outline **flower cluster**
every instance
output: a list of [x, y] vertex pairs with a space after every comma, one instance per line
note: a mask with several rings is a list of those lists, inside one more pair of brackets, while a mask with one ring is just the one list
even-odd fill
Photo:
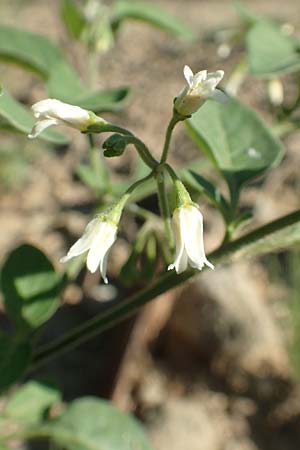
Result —
[[[145, 179], [152, 177], [159, 179], [165, 167], [169, 168], [176, 196], [176, 206], [173, 212], [172, 221], [172, 227], [175, 240], [176, 254], [174, 262], [168, 266], [168, 270], [175, 269], [178, 274], [186, 270], [189, 266], [200, 271], [205, 265], [213, 269], [213, 265], [206, 257], [204, 248], [203, 229], [203, 217], [198, 207], [191, 199], [186, 189], [171, 167], [166, 164], [166, 155], [168, 150], [169, 138], [166, 140], [161, 161], [157, 162], [143, 143], [128, 131], [112, 125], [93, 113], [74, 105], [67, 104], [55, 99], [45, 99], [32, 106], [33, 113], [37, 120], [29, 136], [31, 138], [35, 138], [47, 128], [54, 125], [66, 125], [85, 133], [96, 132], [113, 131], [117, 129], [119, 134], [111, 136], [110, 140], [106, 140], [106, 147], [121, 140], [123, 153], [126, 143], [133, 143], [146, 164], [148, 164], [152, 171]], [[122, 211], [132, 191], [143, 179], [133, 184], [120, 200], [107, 211], [97, 216], [89, 222], [83, 234], [69, 250], [66, 256], [60, 260], [64, 263], [82, 254], [86, 254], [86, 264], [89, 271], [93, 273], [99, 268], [104, 282], [108, 282], [106, 275], [108, 252], [116, 240], [118, 227]], [[184, 120], [199, 109], [207, 99], [211, 98], [220, 101], [226, 100], [226, 95], [216, 87], [225, 73], [221, 70], [209, 74], [205, 69], [194, 75], [190, 67], [184, 66], [184, 74], [187, 84], [175, 99], [174, 104], [174, 114], [170, 124], [176, 124], [179, 120]], [[125, 139], [122, 138], [122, 129]]]

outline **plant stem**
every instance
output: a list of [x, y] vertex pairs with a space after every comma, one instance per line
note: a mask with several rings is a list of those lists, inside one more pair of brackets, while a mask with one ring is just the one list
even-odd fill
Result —
[[184, 117], [180, 115], [174, 111], [171, 119], [168, 125], [165, 137], [165, 140], [162, 152], [160, 163], [162, 163], [166, 162], [172, 134], [176, 124], [180, 121], [185, 119], [187, 117]]
[[171, 224], [171, 220], [169, 204], [167, 196], [166, 188], [165, 183], [165, 175], [163, 171], [159, 171], [156, 176], [158, 194], [159, 206], [162, 218], [163, 218], [165, 227], [166, 238], [170, 249], [173, 249], [174, 246], [172, 229]]
[[125, 138], [127, 143], [129, 144], [133, 144], [135, 147], [139, 155], [144, 162], [149, 167], [153, 169], [155, 167], [159, 164], [156, 160], [151, 154], [148, 148], [147, 147], [141, 140], [134, 136], [129, 136]]
[[[64, 353], [72, 349], [94, 337], [137, 312], [140, 307], [156, 297], [190, 279], [200, 273], [195, 270], [188, 270], [178, 275], [174, 272], [170, 272], [164, 275], [157, 280], [150, 286], [108, 309], [107, 311], [89, 320], [47, 345], [39, 349], [34, 356], [31, 369], [38, 367]], [[247, 248], [260, 240], [266, 239], [275, 233], [300, 222], [300, 211], [298, 210], [290, 214], [261, 227], [245, 235], [238, 239], [220, 247], [208, 256], [209, 260], [215, 264], [230, 260], [239, 250], [245, 250], [238, 255], [241, 257], [247, 255]]]
[[100, 126], [97, 124], [91, 125], [88, 132], [89, 134], [94, 133], [101, 134], [99, 133], [113, 132], [118, 133], [126, 137], [126, 142], [134, 145], [140, 156], [147, 166], [148, 165], [152, 169], [159, 164], [151, 154], [147, 146], [141, 140], [128, 130], [110, 123], [104, 124], [106, 125], [101, 124]]

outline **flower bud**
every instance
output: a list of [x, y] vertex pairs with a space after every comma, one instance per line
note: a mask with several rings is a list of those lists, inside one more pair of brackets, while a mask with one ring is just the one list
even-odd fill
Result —
[[82, 132], [87, 132], [89, 127], [94, 124], [100, 124], [105, 125], [106, 121], [95, 114], [91, 111], [86, 110], [78, 106], [67, 104], [55, 99], [46, 99], [33, 104], [32, 109], [33, 113], [37, 120], [31, 132], [28, 136], [30, 138], [34, 138], [47, 128], [54, 125], [66, 125], [79, 130]]
[[104, 156], [109, 157], [121, 156], [123, 153], [127, 145], [126, 140], [122, 135], [118, 134], [112, 134], [103, 144], [103, 148], [105, 149], [104, 154]]

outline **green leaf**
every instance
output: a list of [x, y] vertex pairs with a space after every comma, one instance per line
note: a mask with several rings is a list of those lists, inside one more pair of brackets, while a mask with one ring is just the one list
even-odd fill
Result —
[[191, 41], [191, 40], [195, 39], [195, 35], [188, 26], [184, 24], [181, 20], [173, 16], [165, 10], [154, 4], [138, 1], [124, 0], [120, 0], [116, 2], [115, 12], [115, 16], [113, 20], [113, 27], [117, 28], [124, 19], [132, 19], [142, 21], [180, 38]]
[[61, 395], [57, 390], [45, 384], [35, 381], [30, 381], [19, 388], [7, 402], [4, 412], [5, 417], [14, 419], [16, 421], [32, 425], [32, 424], [36, 424], [43, 420], [43, 415], [48, 408], [61, 400]]
[[137, 421], [117, 409], [104, 400], [95, 399], [91, 397], [88, 397], [73, 401], [59, 419], [48, 426], [47, 430], [56, 444], [68, 450], [149, 450], [151, 449], [142, 430]]
[[59, 48], [45, 37], [41, 35], [12, 27], [4, 25], [0, 25], [0, 58], [17, 63], [37, 73], [44, 78], [47, 78], [50, 68], [59, 60], [63, 58], [63, 56]]
[[28, 366], [30, 362], [31, 356], [31, 348], [28, 342], [19, 343], [5, 334], [0, 334], [0, 356], [1, 354], [0, 363], [0, 392], [6, 389], [11, 385], [17, 381], [21, 377]]
[[261, 17], [253, 11], [247, 6], [242, 2], [241, 2], [237, 0], [235, 1], [234, 2], [234, 6], [236, 11], [240, 17], [246, 24], [250, 25], [254, 25], [257, 21], [261, 20]]
[[121, 87], [117, 88], [100, 90], [83, 94], [76, 98], [76, 104], [84, 108], [89, 109], [95, 112], [118, 112], [124, 105], [124, 101], [127, 100], [130, 91], [129, 87]]
[[52, 264], [44, 254], [40, 250], [33, 246], [27, 244], [23, 244], [11, 252], [8, 257], [3, 266], [1, 276], [1, 285], [4, 297], [4, 301], [6, 312], [16, 323], [20, 328], [27, 326], [35, 328], [46, 322], [55, 311], [59, 305], [58, 295], [62, 287], [62, 277], [56, 273]]
[[120, 109], [130, 90], [126, 87], [107, 90], [100, 90], [92, 91], [85, 87], [81, 81], [79, 76], [73, 67], [66, 60], [63, 53], [57, 45], [41, 35], [12, 27], [0, 25], [0, 58], [17, 63], [25, 68], [33, 71], [39, 75], [47, 81], [48, 96], [56, 98], [65, 102], [98, 112], [107, 111], [116, 111]]
[[[20, 103], [11, 96], [7, 91], [3, 91], [3, 95], [0, 96], [0, 114], [1, 128], [8, 129], [17, 130], [25, 134], [29, 134], [30, 133], [35, 122], [33, 115]], [[45, 130], [40, 136], [40, 138], [57, 144], [66, 144], [68, 141], [66, 137], [59, 133], [55, 132], [51, 130]]]
[[211, 201], [221, 212], [225, 218], [229, 212], [230, 207], [228, 203], [221, 193], [217, 186], [215, 186], [201, 175], [197, 173], [192, 170], [185, 170], [181, 172], [184, 181], [190, 185], [193, 188], [199, 192], [205, 194]]
[[248, 54], [250, 71], [255, 75], [265, 77], [273, 77], [277, 75], [299, 71], [300, 67], [300, 52], [299, 43], [295, 37], [284, 34], [278, 25], [269, 21], [261, 20], [251, 28], [246, 37], [246, 42]]
[[71, 37], [76, 38], [74, 39], [79, 39], [86, 24], [86, 20], [81, 10], [77, 7], [76, 3], [72, 0], [62, 0], [61, 5], [61, 16], [64, 23]]
[[230, 99], [225, 105], [212, 101], [207, 101], [187, 122], [187, 127], [193, 140], [207, 155], [216, 167], [224, 176], [232, 192], [238, 193], [243, 185], [269, 168], [278, 165], [283, 155], [282, 144], [271, 133], [256, 113], [234, 98]]
[[79, 77], [72, 67], [64, 61], [58, 61], [52, 68], [49, 75], [49, 79], [47, 83], [47, 87], [50, 97], [55, 97], [65, 102], [70, 103], [95, 112], [112, 112], [120, 110], [129, 93], [129, 88], [123, 87], [112, 89], [91, 91], [84, 87]]

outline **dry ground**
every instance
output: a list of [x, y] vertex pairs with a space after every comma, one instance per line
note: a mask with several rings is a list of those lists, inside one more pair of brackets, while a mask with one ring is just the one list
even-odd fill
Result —
[[[50, 373], [63, 386], [65, 398], [89, 394], [107, 394], [122, 408], [133, 411], [144, 420], [155, 450], [297, 450], [300, 444], [300, 428], [299, 383], [292, 377], [287, 349], [289, 320], [286, 300], [289, 294], [284, 283], [271, 284], [265, 261], [245, 262], [204, 274], [194, 282], [147, 307], [137, 320], [89, 344], [64, 360], [51, 365], [41, 374]], [[173, 98], [182, 86], [182, 66], [188, 63], [194, 70], [224, 68], [228, 77], [236, 58], [235, 53], [225, 62], [218, 57], [215, 43], [203, 41], [204, 34], [216, 28], [234, 24], [237, 20], [231, 2], [219, 0], [161, 0], [155, 2], [182, 18], [201, 34], [202, 38], [190, 47], [142, 24], [132, 23], [125, 26], [113, 51], [101, 59], [97, 84], [107, 87], [130, 85], [133, 92], [124, 112], [114, 119], [140, 135], [158, 154], [169, 117]], [[67, 247], [66, 234], [73, 239], [80, 234], [88, 219], [86, 212], [95, 199], [91, 192], [74, 179], [74, 167], [85, 157], [85, 140], [72, 133], [72, 146], [64, 152], [49, 152], [39, 142], [15, 141], [9, 136], [1, 136], [1, 146], [10, 148], [25, 145], [25, 149], [37, 155], [26, 173], [26, 181], [20, 189], [8, 191], [0, 187], [0, 254], [4, 255], [19, 242], [28, 240], [40, 246], [57, 262]], [[254, 185], [244, 193], [244, 204], [253, 207], [256, 223], [263, 223], [299, 207], [300, 135], [295, 134], [286, 141], [287, 154], [281, 166], [269, 174], [258, 188]], [[71, 45], [58, 18], [58, 1], [34, 0], [25, 2], [2, 0], [0, 4], [1, 21], [49, 35], [66, 49], [70, 59], [84, 77], [85, 65], [84, 49]], [[74, 285], [65, 296], [66, 303], [79, 302], [76, 307], [66, 306], [61, 314], [48, 326], [47, 337], [62, 331], [72, 323], [93, 315], [103, 300], [114, 296], [114, 287], [100, 288], [94, 279], [92, 292], [87, 293]], [[41, 83], [18, 69], [0, 63], [0, 77], [14, 95], [30, 104], [44, 95]], [[300, 3], [296, 0], [255, 0], [246, 2], [256, 11], [269, 14], [298, 26]], [[193, 145], [185, 136], [181, 126], [177, 128], [172, 149], [172, 162], [178, 166], [197, 153]], [[266, 115], [263, 84], [249, 77], [240, 94], [246, 102]], [[207, 218], [207, 249], [213, 249], [221, 239], [222, 226], [218, 217], [208, 206], [202, 205]], [[110, 165], [120, 178], [125, 169], [133, 163], [131, 159], [122, 159]], [[125, 246], [120, 245], [115, 251], [114, 261], [124, 258]], [[110, 268], [113, 278], [117, 275], [118, 266], [113, 262]], [[120, 367], [115, 355], [124, 355]], [[108, 378], [112, 373], [116, 385]], [[105, 363], [110, 368], [103, 372]]]

